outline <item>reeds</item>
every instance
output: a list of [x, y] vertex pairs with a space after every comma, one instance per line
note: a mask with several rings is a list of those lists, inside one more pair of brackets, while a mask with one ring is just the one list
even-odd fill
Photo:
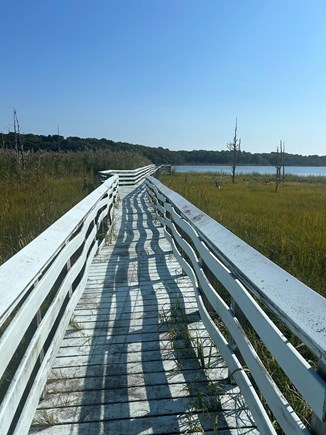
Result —
[[102, 150], [64, 153], [46, 152], [28, 153], [25, 157], [25, 170], [18, 166], [13, 150], [0, 149], [0, 264], [4, 262], [27, 244], [56, 220], [98, 186], [99, 182], [96, 175], [99, 170], [124, 168], [125, 169], [133, 168], [149, 164], [148, 160], [135, 152], [115, 152]]

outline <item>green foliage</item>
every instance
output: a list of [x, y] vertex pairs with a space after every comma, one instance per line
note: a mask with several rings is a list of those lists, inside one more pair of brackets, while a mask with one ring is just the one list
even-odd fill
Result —
[[222, 185], [222, 189], [216, 189], [213, 178], [209, 175], [195, 174], [176, 174], [161, 178], [164, 183], [184, 196], [191, 202], [204, 211], [249, 244], [280, 266], [318, 292], [326, 296], [326, 240], [324, 236], [325, 228], [326, 204], [326, 177], [313, 177], [301, 179], [297, 177], [287, 177], [279, 192], [275, 193], [274, 181], [272, 177], [255, 175], [239, 176], [237, 184], [232, 185], [230, 177], [218, 175]]
[[[193, 164], [232, 165], [232, 152], [227, 150], [215, 151], [201, 150], [185, 151], [172, 151], [166, 148], [158, 147], [151, 147], [121, 142], [116, 142], [104, 138], [100, 139], [92, 138], [66, 137], [55, 135], [43, 136], [45, 135], [24, 134], [24, 149], [31, 151], [59, 151], [64, 152], [75, 151], [96, 151], [100, 150], [117, 151], [132, 151], [140, 154], [156, 164]], [[277, 159], [277, 152], [252, 154], [241, 150], [237, 157], [237, 165], [270, 165], [275, 166]], [[318, 156], [316, 155], [306, 156], [284, 153], [284, 162], [286, 166], [326, 166], [326, 156]], [[15, 141], [14, 133], [2, 134], [3, 143], [6, 148], [13, 149]]]

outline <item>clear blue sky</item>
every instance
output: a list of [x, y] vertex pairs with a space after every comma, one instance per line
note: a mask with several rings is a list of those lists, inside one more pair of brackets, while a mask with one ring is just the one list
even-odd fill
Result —
[[12, 127], [12, 110], [16, 108], [22, 131], [40, 134], [57, 134], [57, 124], [62, 136], [97, 137], [176, 149], [226, 149], [226, 143], [232, 139], [235, 121], [238, 116], [238, 131], [244, 150], [252, 152], [273, 152], [282, 138], [289, 153], [326, 155], [326, 0], [61, 0], [1, 0], [0, 46], [1, 50], [0, 85], [0, 132]]

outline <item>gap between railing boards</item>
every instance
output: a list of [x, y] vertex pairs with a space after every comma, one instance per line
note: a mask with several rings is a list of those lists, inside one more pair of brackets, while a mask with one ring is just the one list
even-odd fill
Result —
[[[228, 365], [230, 373], [240, 388], [255, 419], [258, 429], [264, 434], [274, 434], [281, 430], [288, 434], [301, 434], [308, 433], [325, 434], [326, 400], [325, 370], [326, 352], [326, 300], [321, 296], [269, 260], [215, 221], [180, 195], [174, 192], [152, 177], [146, 179], [147, 191], [155, 207], [157, 216], [164, 227], [165, 234], [172, 246], [174, 254], [194, 285], [199, 310], [204, 324]], [[312, 412], [311, 424], [305, 420], [305, 407], [310, 408]], [[310, 360], [311, 355], [319, 363], [316, 368]], [[277, 377], [272, 378], [275, 369]]]

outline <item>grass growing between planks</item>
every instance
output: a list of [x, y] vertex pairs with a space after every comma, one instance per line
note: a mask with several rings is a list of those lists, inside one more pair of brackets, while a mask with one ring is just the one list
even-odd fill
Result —
[[273, 177], [255, 174], [237, 177], [235, 185], [231, 183], [230, 177], [223, 175], [217, 176], [223, 188], [217, 189], [212, 176], [208, 174], [188, 173], [162, 177], [162, 182], [185, 197], [191, 202], [267, 257], [316, 291], [326, 296], [326, 239], [325, 235], [326, 219], [326, 177], [311, 177], [303, 178], [287, 176], [287, 180], [282, 183], [278, 193], [275, 192], [275, 185]]

